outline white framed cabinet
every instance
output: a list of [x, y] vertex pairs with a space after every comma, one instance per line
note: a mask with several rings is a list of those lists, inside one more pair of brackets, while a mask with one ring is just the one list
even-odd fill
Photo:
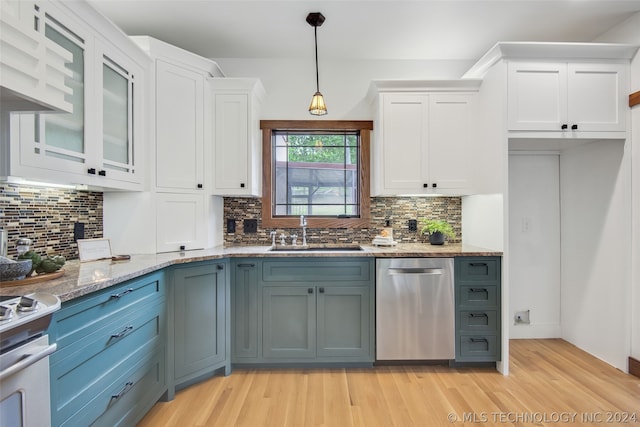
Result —
[[436, 194], [463, 195], [472, 193], [473, 170], [470, 165], [474, 158], [473, 133], [476, 128], [476, 92], [436, 93], [404, 92], [402, 93], [383, 93], [379, 95], [377, 132], [372, 151], [373, 172], [372, 177], [372, 194], [389, 196], [413, 194]]
[[265, 92], [261, 82], [257, 79], [239, 78], [226, 78], [222, 79], [209, 79], [213, 108], [212, 112], [213, 116], [213, 194], [220, 195], [249, 196], [261, 196], [262, 187], [261, 182], [262, 161], [261, 154], [261, 135], [259, 125], [260, 106], [263, 101]]
[[622, 138], [626, 129], [626, 109], [627, 65], [621, 63], [543, 62], [509, 61], [507, 66], [508, 86], [508, 131], [542, 131], [561, 132], [567, 137], [582, 137], [585, 132], [620, 132]]
[[[86, 10], [86, 20], [82, 20], [63, 6], [44, 1], [33, 12], [33, 18], [46, 38], [71, 53], [72, 61], [66, 65], [73, 73], [65, 82], [73, 90], [67, 99], [72, 105], [73, 113], [43, 114], [21, 114], [10, 117], [10, 161], [1, 175], [68, 184], [78, 184], [107, 189], [141, 190], [144, 185], [144, 140], [146, 129], [144, 116], [145, 80], [149, 64], [148, 58], [124, 36], [114, 37], [97, 29], [106, 24], [93, 16], [90, 9]], [[107, 26], [105, 31], [118, 29]]]

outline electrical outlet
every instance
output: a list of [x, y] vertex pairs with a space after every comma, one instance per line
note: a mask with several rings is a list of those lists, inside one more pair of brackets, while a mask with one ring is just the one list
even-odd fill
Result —
[[75, 243], [76, 241], [80, 239], [84, 239], [85, 233], [85, 224], [81, 222], [77, 222], [75, 223], [74, 224], [74, 236], [73, 238]]
[[226, 221], [226, 229], [227, 233], [235, 233], [236, 231], [236, 220], [234, 219], [228, 218]]
[[244, 233], [257, 233], [257, 219], [245, 219], [243, 223]]
[[417, 231], [417, 220], [414, 220], [412, 219], [408, 221], [408, 227], [409, 231]]
[[514, 317], [514, 324], [530, 324], [530, 310], [525, 310], [527, 311], [519, 311], [515, 312]]

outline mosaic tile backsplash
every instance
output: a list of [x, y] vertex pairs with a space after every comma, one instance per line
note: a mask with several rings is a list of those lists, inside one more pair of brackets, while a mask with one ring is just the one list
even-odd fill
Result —
[[15, 241], [20, 237], [27, 237], [33, 241], [32, 249], [43, 255], [62, 255], [69, 260], [78, 258], [77, 244], [73, 241], [74, 231], [74, 223], [80, 222], [85, 224], [84, 228], [85, 238], [98, 238], [103, 237], [103, 198], [101, 192], [82, 192], [73, 190], [38, 187], [10, 184], [0, 184], [0, 227], [8, 231], [8, 257], [16, 257]]
[[[428, 238], [418, 232], [408, 231], [408, 220], [413, 219], [446, 219], [453, 227], [457, 237], [449, 241], [453, 243], [461, 242], [461, 197], [372, 197], [371, 202], [371, 227], [358, 229], [341, 228], [337, 229], [307, 229], [307, 243], [350, 243], [369, 244], [384, 226], [386, 218], [392, 222], [394, 240], [400, 243], [428, 242]], [[261, 224], [261, 198], [238, 198], [224, 197], [224, 225], [227, 219], [236, 219], [236, 233], [230, 233], [224, 232], [224, 246], [243, 245], [269, 245], [271, 241], [269, 236], [272, 229], [264, 229]], [[243, 219], [258, 219], [257, 233], [244, 233], [243, 226]], [[277, 234], [283, 233], [289, 236], [294, 233], [300, 235], [300, 228], [293, 229], [276, 229]], [[418, 231], [422, 227], [418, 223]]]

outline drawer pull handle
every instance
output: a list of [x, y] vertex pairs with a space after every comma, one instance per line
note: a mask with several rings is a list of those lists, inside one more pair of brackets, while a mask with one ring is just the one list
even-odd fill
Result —
[[118, 393], [111, 396], [112, 401], [113, 400], [117, 400], [123, 396], [129, 391], [130, 391], [134, 384], [133, 382], [127, 382], [123, 387]]
[[112, 299], [118, 299], [132, 292], [133, 292], [133, 288], [129, 288], [123, 292], [117, 294], [113, 294], [109, 297]]
[[473, 318], [478, 317], [487, 317], [489, 316], [485, 313], [471, 313], [470, 312], [469, 317]]
[[237, 267], [240, 268], [251, 268], [255, 267], [255, 264], [252, 263], [248, 264], [244, 263], [242, 264], [238, 264]]
[[471, 338], [469, 339], [471, 343], [487, 343], [488, 345], [488, 340], [485, 338]]
[[127, 326], [120, 332], [116, 334], [112, 334], [111, 337], [111, 338], [116, 339], [120, 338], [127, 334], [129, 332], [135, 328], [132, 326]]
[[482, 262], [478, 262], [476, 263], [470, 263], [469, 265], [473, 267], [487, 267], [487, 263]]
[[469, 292], [474, 293], [486, 293], [489, 291], [485, 288], [471, 288], [470, 287]]

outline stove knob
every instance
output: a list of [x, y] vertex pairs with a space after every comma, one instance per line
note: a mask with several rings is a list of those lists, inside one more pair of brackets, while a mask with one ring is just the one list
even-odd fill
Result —
[[11, 308], [6, 306], [0, 306], [0, 321], [4, 320], [8, 320], [12, 318], [13, 314], [13, 312]]

